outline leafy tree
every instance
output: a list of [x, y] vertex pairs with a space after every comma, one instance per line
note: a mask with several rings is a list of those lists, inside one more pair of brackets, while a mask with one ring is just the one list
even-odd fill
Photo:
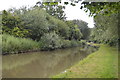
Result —
[[45, 34], [43, 33], [47, 33], [49, 29], [47, 20], [46, 19], [46, 12], [43, 10], [39, 8], [33, 8], [33, 9], [26, 12], [21, 18], [25, 23], [26, 24], [25, 28], [30, 30], [30, 34], [31, 34], [29, 37], [35, 40], [40, 40], [40, 38]]
[[96, 25], [95, 23], [96, 26], [93, 30], [91, 36], [92, 39], [100, 42], [104, 42], [109, 44], [112, 45], [116, 45], [119, 37], [118, 36], [118, 15], [116, 14], [111, 14], [111, 16], [105, 16], [104, 14], [104, 16], [100, 14], [96, 16], [95, 21]]
[[13, 35], [17, 37], [25, 37], [29, 34], [27, 29], [24, 29], [24, 26], [22, 21], [19, 16], [15, 15], [4, 10], [3, 9], [2, 18], [2, 27], [3, 33], [7, 33]]
[[2, 12], [0, 12], [0, 34], [2, 34]]
[[55, 31], [56, 33], [57, 34], [65, 39], [67, 39], [69, 35], [69, 27], [65, 22], [54, 17], [49, 15], [47, 15], [46, 19], [47, 19], [49, 26], [48, 24], [49, 28], [49, 32], [51, 32]]
[[54, 16], [59, 19], [62, 20], [66, 19], [64, 11], [65, 7], [66, 6], [58, 5], [58, 2], [38, 2], [37, 1], [36, 6], [44, 9], [45, 11], [46, 9], [46, 12], [53, 16]]
[[116, 45], [120, 38], [119, 39], [118, 33], [119, 29], [118, 24], [118, 18], [119, 20], [118, 15], [120, 14], [119, 10], [120, 12], [120, 2], [82, 2], [84, 3], [81, 3], [85, 5], [81, 6], [81, 10], [83, 8], [87, 8], [85, 9], [86, 13], [89, 9], [90, 13], [90, 16], [94, 16], [95, 22], [95, 24], [96, 22], [95, 27], [92, 31], [92, 39], [94, 36], [94, 40], [101, 42], [109, 43], [111, 45]]
[[69, 33], [69, 28], [67, 24], [63, 21], [56, 18], [46, 13], [47, 12], [42, 9], [37, 7], [34, 7], [34, 8], [28, 11], [22, 16], [21, 17], [23, 21], [24, 21], [26, 25], [25, 27], [26, 29], [30, 29], [31, 36], [30, 34], [29, 38], [30, 37], [35, 40], [40, 40], [42, 36], [46, 33], [54, 32], [55, 30], [56, 34], [57, 34], [62, 37], [65, 38], [67, 38]]
[[78, 28], [78, 25], [74, 24], [73, 21], [68, 21], [66, 22], [70, 28], [69, 36], [69, 40], [80, 40], [82, 36], [81, 30]]
[[108, 15], [109, 16], [114, 13], [117, 14], [115, 13], [119, 13], [120, 7], [120, 2], [84, 2], [82, 4], [84, 5], [81, 6], [81, 10], [83, 8], [87, 8], [85, 9], [86, 13], [89, 9], [90, 13], [90, 16], [97, 15], [97, 14]]
[[83, 35], [82, 38], [83, 39], [89, 39], [90, 31], [90, 29], [88, 27], [88, 23], [84, 21], [80, 20], [73, 20], [74, 24], [76, 24], [81, 31], [82, 35]]

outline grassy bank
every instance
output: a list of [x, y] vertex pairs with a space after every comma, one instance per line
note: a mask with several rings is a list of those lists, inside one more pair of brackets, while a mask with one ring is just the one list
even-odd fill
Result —
[[17, 53], [24, 52], [32, 50], [38, 50], [39, 49], [39, 45], [38, 42], [34, 41], [30, 39], [20, 38], [5, 34], [3, 34], [2, 37], [2, 52], [3, 54], [12, 53]]
[[91, 54], [86, 58], [81, 61], [77, 64], [73, 66], [64, 73], [59, 74], [53, 77], [54, 78], [118, 78], [118, 53], [116, 48], [114, 47], [110, 47], [106, 45], [99, 45], [101, 46], [99, 50], [98, 51]]

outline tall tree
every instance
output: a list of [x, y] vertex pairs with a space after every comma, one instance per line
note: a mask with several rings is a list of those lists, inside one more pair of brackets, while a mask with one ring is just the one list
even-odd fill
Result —
[[2, 15], [2, 31], [3, 33], [7, 33], [18, 37], [26, 37], [28, 34], [28, 30], [24, 28], [24, 24], [22, 23], [24, 23], [20, 18], [19, 16], [12, 13], [8, 12], [5, 10], [3, 10]]
[[73, 20], [74, 24], [76, 24], [81, 31], [81, 32], [83, 36], [82, 35], [82, 39], [87, 39], [85, 40], [89, 39], [90, 31], [90, 29], [88, 27], [88, 23], [84, 21], [80, 20]]
[[82, 38], [83, 34], [81, 32], [81, 28], [80, 30], [78, 25], [77, 25], [72, 21], [68, 21], [66, 22], [70, 28], [69, 36], [69, 40], [80, 40]]
[[65, 7], [66, 6], [58, 5], [58, 2], [37, 2], [36, 5], [38, 7], [40, 7], [44, 9], [45, 11], [46, 9], [46, 12], [53, 16], [54, 16], [59, 19], [62, 20], [66, 19], [64, 11]]
[[111, 16], [105, 16], [104, 14], [104, 16], [100, 14], [97, 14], [95, 18], [95, 24], [96, 26], [93, 30], [91, 34], [91, 38], [94, 40], [98, 41], [99, 42], [103, 42], [107, 43], [111, 45], [116, 45], [119, 37], [118, 36], [118, 14], [111, 14]]

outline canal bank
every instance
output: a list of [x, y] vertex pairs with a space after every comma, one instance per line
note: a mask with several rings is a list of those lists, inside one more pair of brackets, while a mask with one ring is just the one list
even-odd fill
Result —
[[91, 54], [86, 58], [84, 58], [84, 59], [73, 66], [65, 71], [64, 73], [61, 73], [55, 76], [52, 77], [55, 78], [118, 78], [118, 52], [117, 48], [108, 46], [109, 45], [100, 45], [100, 46], [99, 50]]

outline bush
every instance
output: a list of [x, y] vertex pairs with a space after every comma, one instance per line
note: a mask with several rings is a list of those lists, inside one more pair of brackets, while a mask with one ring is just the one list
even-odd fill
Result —
[[64, 48], [73, 47], [82, 46], [86, 45], [86, 41], [84, 40], [80, 41], [72, 40], [62, 40], [62, 46], [60, 47]]
[[71, 45], [71, 41], [69, 40], [62, 40], [62, 44], [61, 48], [65, 48], [72, 47]]
[[82, 40], [80, 41], [81, 45], [86, 45], [86, 40]]
[[40, 42], [41, 50], [53, 50], [58, 48], [62, 48], [61, 47], [62, 42], [60, 37], [54, 32], [50, 32], [52, 33], [47, 33], [43, 36], [41, 38]]
[[30, 39], [20, 38], [15, 37], [10, 35], [4, 34], [2, 36], [2, 53], [15, 53], [22, 52], [26, 51], [39, 49], [39, 45], [38, 42], [36, 42]]
[[71, 40], [71, 46], [74, 47], [79, 46], [78, 41], [74, 40]]

